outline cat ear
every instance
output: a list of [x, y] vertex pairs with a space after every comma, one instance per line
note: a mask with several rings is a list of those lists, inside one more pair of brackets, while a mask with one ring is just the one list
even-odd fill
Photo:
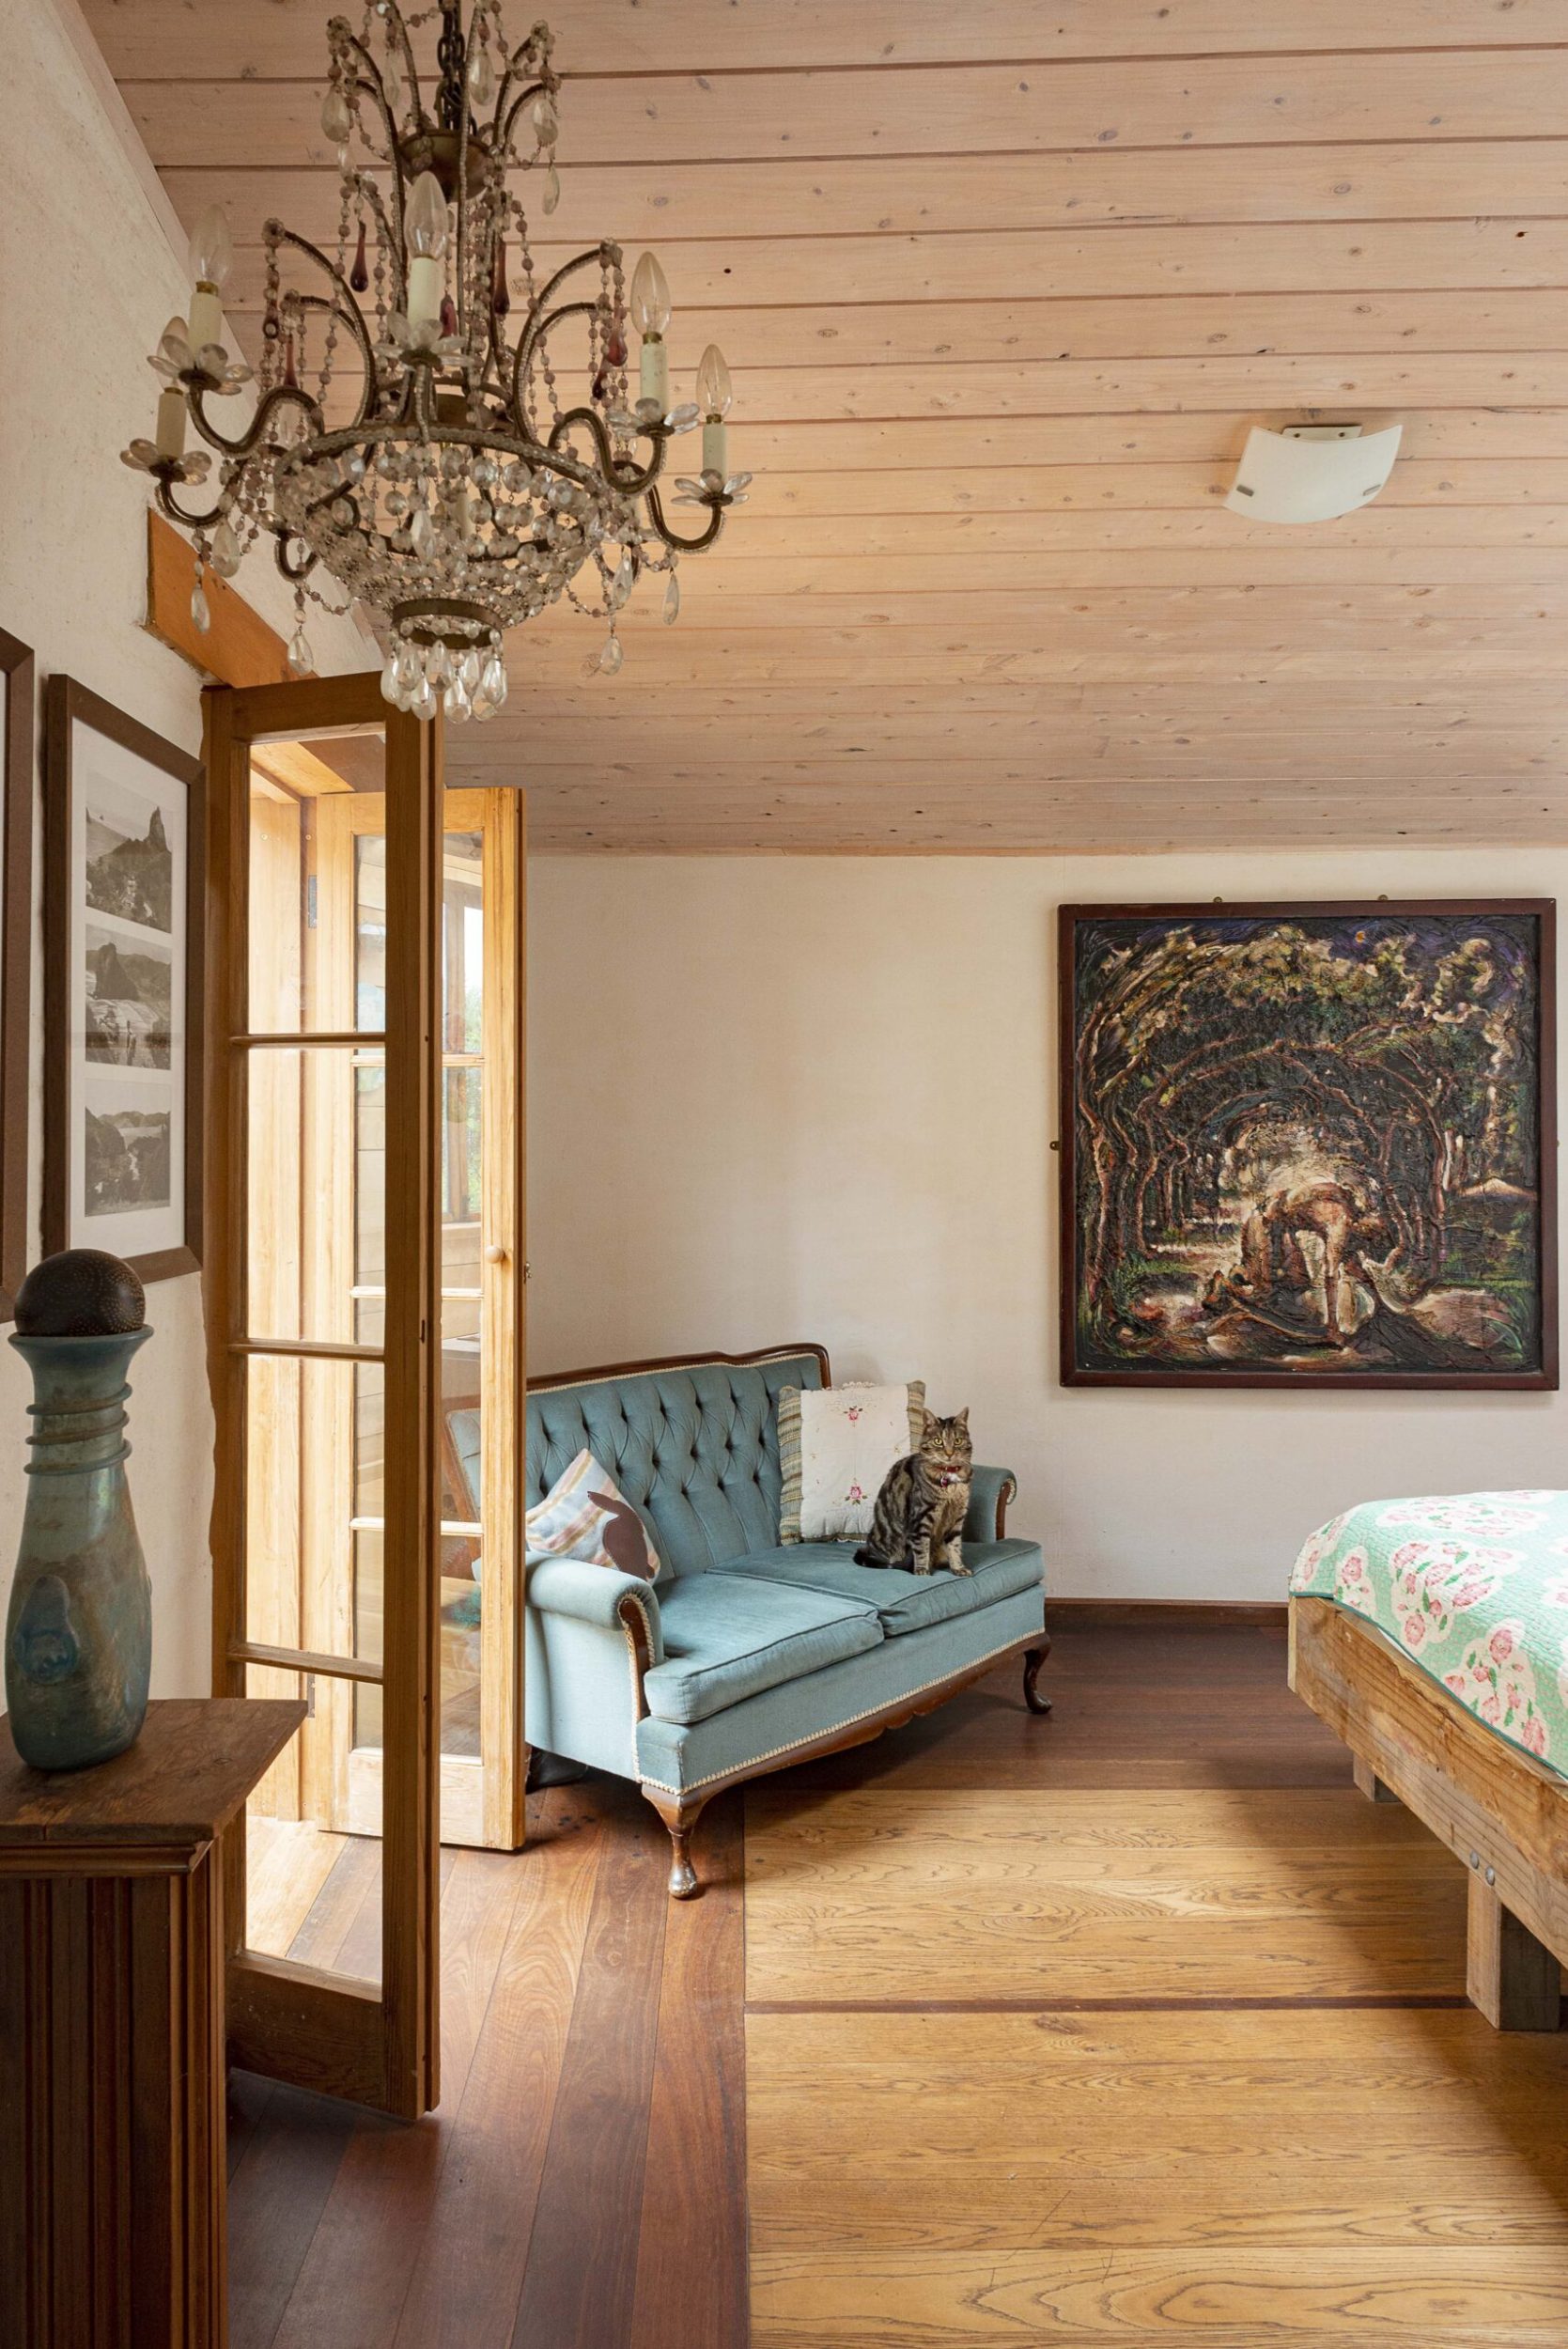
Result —
[[925, 1407], [923, 1410], [923, 1435], [929, 1436], [940, 1427], [941, 1423], [938, 1416]]
[[955, 1415], [956, 1423], [967, 1429], [969, 1423], [970, 1407], [966, 1406]]

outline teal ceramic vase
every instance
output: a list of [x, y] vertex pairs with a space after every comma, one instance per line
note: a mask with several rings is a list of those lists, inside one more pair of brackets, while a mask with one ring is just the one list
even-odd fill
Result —
[[6, 1626], [5, 1680], [10, 1730], [20, 1756], [38, 1769], [70, 1770], [107, 1761], [130, 1747], [140, 1732], [147, 1704], [151, 1643], [150, 1585], [131, 1504], [125, 1469], [127, 1372], [132, 1356], [151, 1332], [145, 1327], [86, 1334], [15, 1334], [9, 1340], [30, 1365], [35, 1391], [22, 1540]]

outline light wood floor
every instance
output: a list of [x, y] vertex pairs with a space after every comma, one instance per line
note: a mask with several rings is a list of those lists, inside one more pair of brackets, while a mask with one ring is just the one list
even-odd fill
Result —
[[[1025, 1715], [1011, 1671], [881, 1743], [782, 1777], [706, 1813], [697, 1841], [709, 1891], [684, 1908], [663, 1900], [664, 1833], [633, 1793], [604, 1781], [542, 1797], [527, 1855], [446, 1854], [442, 2109], [411, 2130], [238, 2077], [231, 2104], [234, 2349], [1559, 2349], [1568, 2333], [1568, 2039], [1501, 2039], [1464, 2004], [1462, 1872], [1404, 1812], [1357, 1797], [1343, 1750], [1285, 1690], [1283, 1638], [1266, 1629], [1067, 1628], [1048, 1669], [1054, 1718]], [[367, 1926], [344, 1855], [301, 1928], [351, 1940]]]

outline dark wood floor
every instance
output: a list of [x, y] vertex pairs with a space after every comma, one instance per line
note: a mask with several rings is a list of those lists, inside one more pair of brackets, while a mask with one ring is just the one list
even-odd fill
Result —
[[[523, 1855], [452, 1854], [443, 1894], [443, 2103], [436, 2116], [409, 2128], [241, 2076], [230, 2098], [233, 2349], [742, 2349], [748, 2339], [745, 2202], [743, 1810], [737, 1797], [713, 1805], [698, 1831], [706, 1896], [692, 1905], [666, 1901], [666, 1834], [633, 1789], [600, 1779], [536, 1798], [535, 1841]], [[1011, 1669], [892, 1737], [766, 1782], [771, 1815], [793, 1788], [807, 1801], [827, 1788], [1069, 1789], [1347, 1787], [1347, 1755], [1287, 1691], [1282, 1627], [1135, 1626], [1061, 1627], [1045, 1680], [1057, 1708], [1048, 1721], [1028, 1715]]]

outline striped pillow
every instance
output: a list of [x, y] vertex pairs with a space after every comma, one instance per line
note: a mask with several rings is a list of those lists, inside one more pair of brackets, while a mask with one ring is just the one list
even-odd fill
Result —
[[863, 1540], [869, 1531], [877, 1496], [893, 1461], [919, 1448], [925, 1408], [925, 1383], [916, 1379], [900, 1388], [860, 1381], [824, 1390], [781, 1389], [777, 1402], [782, 1486], [780, 1543]]
[[528, 1554], [546, 1553], [601, 1565], [654, 1582], [662, 1564], [638, 1511], [620, 1493], [613, 1479], [585, 1448], [575, 1456], [546, 1498], [525, 1514]]

